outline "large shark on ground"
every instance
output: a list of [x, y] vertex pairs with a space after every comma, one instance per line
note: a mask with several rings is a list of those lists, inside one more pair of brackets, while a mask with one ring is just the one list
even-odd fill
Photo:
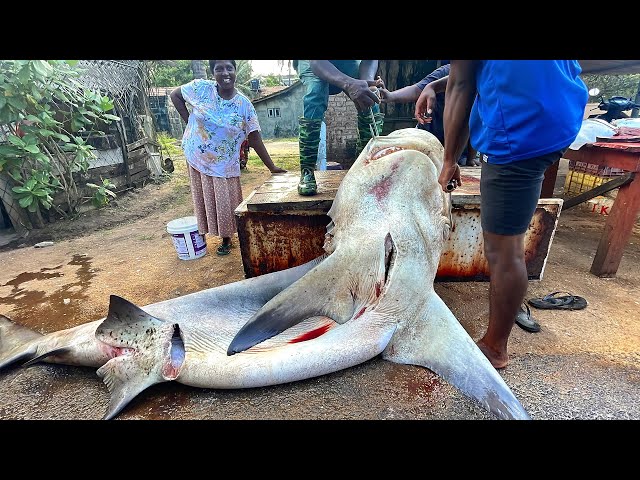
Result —
[[139, 393], [154, 384], [173, 380], [194, 387], [229, 389], [259, 387], [297, 381], [348, 368], [380, 355], [388, 361], [427, 367], [500, 418], [527, 420], [530, 416], [435, 291], [433, 284], [442, 250], [450, 230], [449, 201], [436, 180], [442, 167], [442, 147], [436, 138], [424, 130], [410, 128], [372, 139], [343, 179], [330, 210], [324, 248], [325, 255], [304, 265], [220, 286], [140, 308], [120, 297], [112, 296], [106, 318], [42, 336], [0, 315], [0, 368], [22, 360], [29, 365], [40, 361], [94, 367], [110, 391], [110, 404], [104, 418], [113, 418]]

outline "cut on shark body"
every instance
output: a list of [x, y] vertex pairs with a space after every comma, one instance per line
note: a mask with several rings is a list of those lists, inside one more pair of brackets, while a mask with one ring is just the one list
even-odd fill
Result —
[[16, 362], [44, 362], [95, 367], [110, 393], [110, 403], [104, 418], [114, 418], [135, 396], [153, 384], [172, 381], [195, 387], [227, 389], [260, 387], [304, 380], [357, 365], [378, 356], [393, 362], [427, 367], [500, 418], [529, 419], [529, 415], [432, 287], [441, 253], [450, 228], [448, 197], [441, 191], [437, 179], [442, 166], [442, 146], [433, 135], [413, 127], [373, 138], [344, 177], [330, 210], [323, 256], [299, 266], [141, 307], [113, 294], [106, 318], [43, 336], [0, 316], [0, 369]]

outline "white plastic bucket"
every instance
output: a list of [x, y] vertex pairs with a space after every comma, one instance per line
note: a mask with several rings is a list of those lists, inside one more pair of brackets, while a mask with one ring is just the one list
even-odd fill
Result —
[[174, 245], [179, 258], [183, 260], [190, 260], [202, 257], [206, 254], [206, 241], [205, 236], [198, 233], [197, 220], [195, 216], [189, 216], [170, 221], [167, 225], [167, 232], [171, 234]]

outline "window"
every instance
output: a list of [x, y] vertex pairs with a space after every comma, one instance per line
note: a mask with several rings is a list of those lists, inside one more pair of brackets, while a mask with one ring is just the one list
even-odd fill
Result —
[[281, 117], [280, 112], [280, 108], [269, 108], [268, 111], [268, 118], [277, 118]]

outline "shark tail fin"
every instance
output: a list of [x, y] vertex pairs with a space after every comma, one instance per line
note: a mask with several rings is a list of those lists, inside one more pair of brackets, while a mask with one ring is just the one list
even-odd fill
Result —
[[28, 359], [37, 353], [37, 343], [33, 341], [43, 337], [43, 335], [23, 326], [14, 323], [9, 317], [0, 314], [0, 369], [21, 360]]
[[95, 331], [97, 339], [115, 348], [118, 354], [98, 369], [97, 374], [102, 378], [110, 393], [110, 403], [104, 419], [112, 419], [136, 396], [148, 387], [158, 383], [174, 380], [179, 375], [184, 359], [185, 351], [179, 326], [152, 316], [132, 303], [118, 296], [111, 295], [108, 315]]

